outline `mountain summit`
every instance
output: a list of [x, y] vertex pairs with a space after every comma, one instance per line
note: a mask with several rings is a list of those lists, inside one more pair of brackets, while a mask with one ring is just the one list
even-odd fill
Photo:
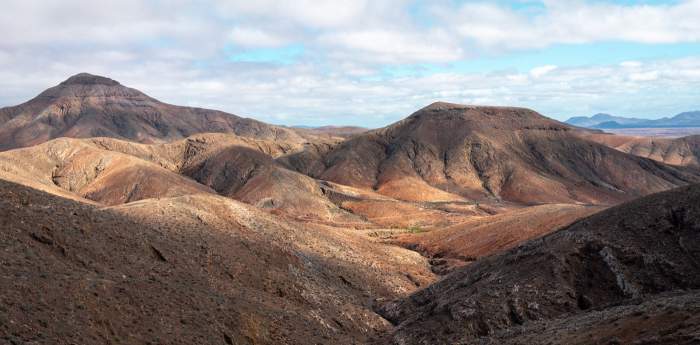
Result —
[[120, 83], [116, 81], [109, 78], [90, 74], [88, 73], [80, 73], [71, 77], [59, 85], [104, 85], [113, 86], [120, 85]]
[[422, 108], [405, 119], [384, 128], [358, 135], [344, 142], [315, 161], [308, 157], [314, 155], [306, 151], [288, 160], [298, 170], [318, 178], [356, 187], [373, 189], [385, 195], [404, 200], [416, 201], [441, 200], [487, 200], [492, 199], [524, 203], [574, 202], [601, 204], [612, 203], [700, 180], [697, 173], [681, 168], [672, 167], [621, 152], [597, 143], [580, 138], [577, 128], [545, 117], [530, 109], [509, 107], [471, 106], [439, 102]]
[[193, 134], [207, 132], [233, 133], [246, 137], [269, 140], [281, 140], [296, 145], [302, 145], [305, 139], [292, 129], [271, 125], [219, 111], [197, 108], [177, 106], [164, 103], [152, 98], [138, 90], [127, 87], [112, 79], [86, 73], [80, 73], [45, 91], [33, 99], [21, 105], [0, 109], [0, 150], [35, 145], [59, 137], [110, 137], [146, 143], [155, 143], [184, 138]]

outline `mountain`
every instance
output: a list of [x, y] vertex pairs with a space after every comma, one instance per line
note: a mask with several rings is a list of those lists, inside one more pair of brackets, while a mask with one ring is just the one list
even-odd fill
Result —
[[643, 195], [700, 182], [693, 138], [644, 142], [640, 138], [613, 136], [551, 120], [529, 109], [434, 103], [387, 127], [371, 130], [352, 127], [294, 128], [270, 125], [217, 111], [168, 105], [108, 78], [80, 73], [24, 104], [0, 110], [0, 292], [0, 344], [49, 343], [56, 339], [67, 344], [115, 343], [124, 344], [251, 344], [576, 343], [691, 342], [700, 324], [700, 281], [697, 261], [700, 187], [686, 187], [605, 209]]
[[402, 200], [425, 201], [501, 200], [527, 204], [542, 203], [583, 203], [610, 204], [700, 180], [697, 170], [675, 167], [620, 152], [598, 143], [581, 138], [576, 128], [547, 118], [531, 110], [519, 108], [470, 106], [445, 103], [435, 103], [390, 126], [358, 135], [325, 150], [308, 150], [292, 154], [285, 161], [290, 167], [313, 177], [359, 188], [371, 189], [381, 194]]
[[135, 89], [126, 87], [109, 78], [81, 73], [43, 92], [32, 100], [20, 105], [0, 109], [0, 150], [35, 145], [59, 137], [85, 138], [90, 137], [111, 137], [146, 143], [155, 143], [181, 139], [197, 133], [211, 132], [232, 133], [245, 137], [286, 142], [298, 146], [303, 145], [307, 140], [293, 129], [271, 125], [219, 111], [171, 105], [156, 100]]
[[613, 116], [606, 114], [597, 114], [590, 117], [573, 117], [567, 120], [566, 123], [576, 126], [591, 128], [602, 129], [640, 128], [662, 128], [685, 127], [700, 127], [700, 111], [692, 111], [680, 113], [672, 117], [666, 117], [654, 120]]
[[634, 123], [638, 122], [645, 121], [644, 119], [630, 118], [621, 117], [603, 113], [599, 113], [589, 117], [582, 116], [578, 117], [573, 117], [565, 121], [565, 123], [575, 126], [581, 127], [594, 128], [600, 124], [605, 123], [614, 123], [623, 124]]
[[66, 199], [0, 180], [0, 249], [0, 291], [0, 344], [45, 343], [87, 344], [104, 343], [135, 344], [157, 343], [178, 344], [359, 344], [388, 331], [390, 325], [372, 310], [376, 301], [398, 298], [434, 280], [424, 260], [417, 253], [369, 240], [360, 234], [339, 229], [287, 221], [231, 199], [209, 194], [144, 200], [106, 208]]
[[499, 255], [487, 257], [459, 269], [438, 282], [407, 297], [385, 305], [382, 309], [384, 316], [397, 326], [386, 342], [393, 344], [464, 344], [469, 343], [504, 344], [695, 344], [700, 330], [700, 292], [700, 185], [692, 185], [634, 200], [583, 219], [555, 233], [528, 242]]

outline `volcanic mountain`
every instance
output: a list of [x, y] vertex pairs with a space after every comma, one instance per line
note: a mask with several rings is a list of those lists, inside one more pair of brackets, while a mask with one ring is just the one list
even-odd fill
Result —
[[111, 137], [146, 143], [155, 143], [184, 138], [196, 133], [213, 132], [234, 133], [240, 136], [261, 139], [283, 141], [300, 147], [306, 140], [301, 134], [289, 128], [271, 125], [219, 111], [171, 105], [156, 100], [135, 89], [129, 88], [111, 79], [82, 72], [43, 92], [32, 100], [20, 105], [0, 109], [0, 150], [35, 145], [59, 137], [83, 138], [88, 137]]
[[638, 199], [607, 210], [576, 222], [566, 228], [539, 239], [530, 241], [503, 254], [484, 258], [458, 270], [433, 285], [399, 301], [385, 305], [382, 310], [387, 318], [398, 326], [388, 342], [394, 344], [461, 344], [474, 343], [497, 344], [696, 344], [700, 339], [700, 292], [700, 185], [692, 185]]
[[580, 138], [577, 128], [546, 118], [531, 110], [520, 108], [468, 106], [445, 103], [435, 103], [420, 110], [403, 120], [384, 128], [358, 135], [326, 151], [307, 150], [286, 159], [286, 164], [314, 177], [356, 187], [372, 189], [382, 194], [403, 200], [424, 201], [453, 200], [502, 200], [528, 204], [537, 203], [585, 203], [610, 204], [700, 180], [698, 171], [671, 166], [618, 151], [601, 144]]

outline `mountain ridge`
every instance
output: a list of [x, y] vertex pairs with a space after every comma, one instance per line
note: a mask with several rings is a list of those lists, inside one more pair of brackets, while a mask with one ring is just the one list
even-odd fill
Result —
[[182, 139], [193, 134], [211, 132], [232, 133], [249, 138], [285, 141], [300, 147], [313, 135], [301, 133], [289, 128], [267, 124], [259, 121], [230, 114], [221, 111], [179, 106], [163, 103], [135, 89], [127, 87], [112, 79], [85, 73], [80, 73], [69, 78], [65, 81], [44, 91], [29, 101], [16, 106], [0, 108], [0, 150], [34, 145], [59, 137], [111, 137], [145, 143], [154, 143]]
[[664, 117], [657, 119], [652, 119], [630, 118], [600, 113], [589, 117], [581, 116], [570, 118], [564, 122], [572, 125], [595, 129], [613, 129], [636, 128], [671, 128], [694, 127], [700, 127], [700, 111], [687, 111], [675, 115], [671, 117]]
[[[404, 200], [485, 200], [492, 199], [526, 203], [557, 202], [611, 203], [695, 181], [697, 172], [683, 168], [670, 167], [659, 163], [623, 153], [580, 137], [580, 129], [545, 117], [529, 109], [513, 107], [470, 106], [436, 102], [389, 126], [357, 135], [335, 146], [322, 151], [308, 149], [285, 158], [286, 163], [304, 174], [350, 186], [371, 189], [385, 195]], [[633, 172], [646, 182], [631, 181], [624, 176]]]

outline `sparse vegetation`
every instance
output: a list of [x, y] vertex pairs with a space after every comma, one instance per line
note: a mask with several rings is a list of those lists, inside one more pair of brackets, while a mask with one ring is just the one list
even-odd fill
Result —
[[421, 233], [425, 232], [425, 230], [419, 226], [415, 226], [415, 225], [407, 228], [407, 232], [416, 234], [417, 233]]

